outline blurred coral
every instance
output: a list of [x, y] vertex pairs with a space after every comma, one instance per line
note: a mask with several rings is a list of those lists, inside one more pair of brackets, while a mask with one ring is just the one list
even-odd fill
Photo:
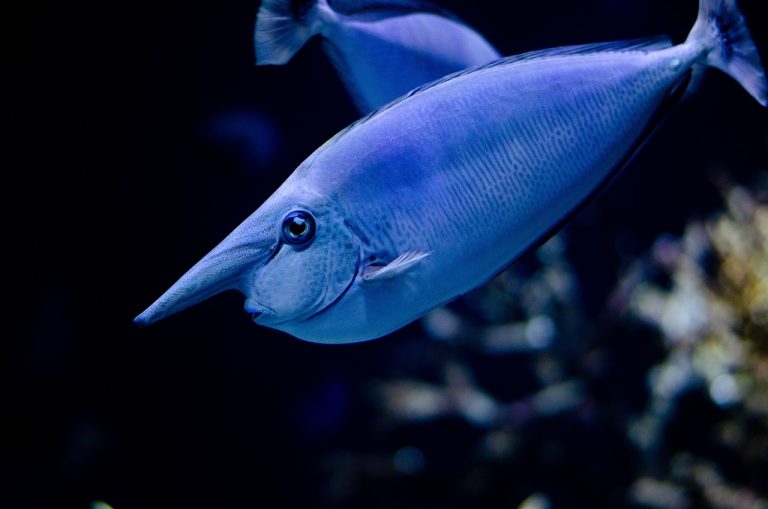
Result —
[[[641, 480], [634, 485], [633, 493], [640, 498], [654, 485], [658, 487], [657, 494], [683, 489], [674, 483], [695, 486], [710, 508], [768, 507], [768, 499], [759, 499], [753, 490], [759, 488], [765, 497], [768, 461], [768, 329], [768, 204], [756, 194], [742, 187], [722, 185], [726, 209], [708, 220], [691, 222], [680, 239], [661, 238], [655, 245], [650, 259], [639, 262], [630, 270], [620, 286], [621, 296], [614, 296], [614, 301], [627, 304], [622, 310], [656, 328], [663, 335], [668, 351], [666, 358], [650, 372], [648, 380], [652, 396], [645, 413], [630, 428], [631, 437], [646, 454], [650, 464], [660, 461], [656, 455], [667, 438], [665, 432], [672, 426], [671, 419], [679, 415], [681, 398], [692, 392], [705, 393], [713, 404], [725, 410], [717, 416], [708, 434], [712, 442], [705, 447], [727, 455], [736, 464], [732, 467], [762, 473], [752, 480], [750, 488], [728, 486], [716, 464], [700, 458], [689, 460], [695, 464], [684, 478], [663, 481]], [[669, 289], [650, 282], [650, 275], [661, 271], [671, 279]], [[650, 496], [644, 504], [653, 507], [688, 507], [651, 502]]]

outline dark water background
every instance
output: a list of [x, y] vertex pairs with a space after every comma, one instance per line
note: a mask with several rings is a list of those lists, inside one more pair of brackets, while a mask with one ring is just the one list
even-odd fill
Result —
[[[561, 443], [555, 460], [499, 469], [480, 494], [462, 482], [475, 468], [469, 452], [479, 432], [457, 418], [381, 431], [366, 384], [402, 374], [430, 378], [418, 360], [430, 341], [417, 323], [381, 341], [342, 347], [315, 346], [251, 324], [238, 295], [224, 295], [149, 328], [137, 330], [130, 320], [267, 198], [295, 166], [357, 114], [316, 40], [285, 67], [255, 68], [251, 41], [256, 2], [31, 2], [7, 15], [6, 76], [12, 91], [4, 109], [4, 141], [9, 154], [3, 172], [5, 280], [0, 289], [4, 313], [0, 351], [0, 507], [90, 507], [92, 500], [106, 500], [117, 509], [165, 507], [515, 507], [533, 491], [547, 491], [556, 507], [621, 507], [628, 484], [638, 475], [636, 455], [608, 424], [574, 428], [566, 422], [551, 422], [527, 437], [530, 454]], [[720, 173], [747, 185], [768, 162], [768, 124], [764, 111], [728, 77], [708, 73], [698, 93], [680, 106], [625, 173], [566, 229], [567, 254], [578, 276], [580, 302], [586, 322], [599, 315], [622, 267], [643, 254], [662, 233], [680, 234], [687, 220], [708, 215], [723, 202], [710, 177]], [[696, 1], [555, 0], [548, 2], [443, 1], [507, 54], [560, 45], [668, 34], [682, 41], [696, 18]], [[380, 479], [375, 475], [363, 476], [350, 498], [328, 496], [335, 461], [349, 450], [387, 457], [402, 447], [417, 444], [424, 453], [427, 467], [419, 475]], [[509, 356], [473, 365], [491, 387], [502, 387], [506, 397], [526, 394], [526, 359]], [[639, 338], [611, 381], [617, 394], [626, 386], [629, 407], [641, 408], [647, 355]], [[765, 61], [768, 57], [768, 10], [761, 0], [741, 1]]]

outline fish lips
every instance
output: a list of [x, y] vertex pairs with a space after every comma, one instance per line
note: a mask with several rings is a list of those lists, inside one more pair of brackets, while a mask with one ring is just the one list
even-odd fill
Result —
[[283, 318], [273, 309], [265, 305], [249, 301], [244, 305], [244, 310], [250, 315], [253, 322], [259, 325], [275, 328], [280, 325], [283, 324], [296, 321], [301, 321], [302, 317]]
[[246, 313], [250, 314], [252, 319], [255, 323], [264, 324], [270, 320], [270, 317], [274, 318], [276, 315], [275, 311], [267, 306], [249, 299], [245, 302], [244, 309]]

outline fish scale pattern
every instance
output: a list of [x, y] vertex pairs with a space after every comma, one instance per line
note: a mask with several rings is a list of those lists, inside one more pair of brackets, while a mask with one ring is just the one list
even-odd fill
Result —
[[[329, 151], [351, 151], [351, 146], [360, 144], [366, 148], [354, 152], [369, 154], [379, 149], [397, 152], [399, 143], [404, 157], [387, 158], [388, 166], [373, 168], [360, 156], [346, 177], [349, 184], [337, 189], [338, 196], [353, 196], [348, 192], [364, 174], [366, 179], [381, 179], [381, 186], [418, 192], [371, 196], [354, 206], [345, 207], [367, 239], [376, 239], [370, 250], [389, 254], [390, 259], [407, 250], [437, 251], [442, 256], [474, 260], [473, 270], [488, 278], [557, 223], [557, 219], [578, 206], [602, 180], [608, 177], [646, 126], [667, 91], [662, 82], [674, 83], [674, 73], [664, 70], [666, 55], [654, 66], [642, 62], [648, 54], [636, 51], [637, 66], [624, 66], [620, 72], [611, 64], [598, 65], [607, 55], [583, 55], [575, 65], [571, 56], [567, 66], [583, 68], [583, 78], [566, 87], [558, 84], [559, 66], [535, 61], [518, 63], [527, 71], [501, 66], [487, 68], [487, 82], [472, 79], [473, 94], [465, 94], [460, 80], [450, 84], [454, 93], [443, 90], [418, 102], [406, 102], [392, 108], [413, 108], [414, 118], [408, 126], [396, 125], [402, 114], [390, 115], [386, 111], [368, 121], [379, 124], [360, 136], [353, 132], [327, 147]], [[406, 134], [417, 129], [423, 142], [439, 141], [449, 147], [436, 157]], [[495, 238], [498, 249], [489, 250], [473, 241], [476, 237]], [[471, 283], [461, 283], [452, 291], [461, 292]], [[519, 100], [521, 94], [529, 94], [531, 101]], [[620, 55], [624, 62], [631, 57], [625, 52]], [[448, 245], [443, 241], [446, 237], [456, 240]], [[434, 90], [428, 89], [421, 93], [428, 96]]]

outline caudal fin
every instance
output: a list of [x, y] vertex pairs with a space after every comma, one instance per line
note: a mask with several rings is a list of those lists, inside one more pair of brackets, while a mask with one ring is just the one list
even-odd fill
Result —
[[705, 64], [720, 69], [735, 79], [763, 106], [768, 106], [768, 87], [764, 70], [761, 64], [757, 49], [751, 37], [743, 16], [738, 8], [735, 0], [700, 0], [700, 7], [698, 19], [687, 41], [703, 45], [708, 51]]
[[287, 63], [302, 46], [314, 35], [318, 33], [320, 21], [317, 7], [326, 6], [326, 0], [263, 0], [257, 15], [254, 37], [254, 41], [257, 65], [281, 65]]

